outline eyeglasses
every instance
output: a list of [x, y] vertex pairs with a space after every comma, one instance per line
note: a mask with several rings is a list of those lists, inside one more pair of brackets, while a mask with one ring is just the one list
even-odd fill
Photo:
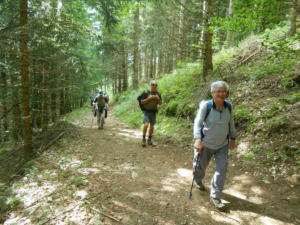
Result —
[[220, 90], [216, 91], [213, 93], [222, 94], [227, 94], [227, 91], [218, 91]]
[[156, 86], [157, 87], [159, 85], [155, 84], [151, 84], [151, 86]]

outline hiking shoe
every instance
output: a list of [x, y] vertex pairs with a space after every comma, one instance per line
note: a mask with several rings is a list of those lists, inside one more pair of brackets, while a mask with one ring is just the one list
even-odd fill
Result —
[[225, 211], [225, 206], [226, 208], [225, 204], [222, 203], [220, 199], [218, 199], [210, 197], [210, 202], [220, 211]]
[[148, 139], [148, 145], [151, 145], [152, 147], [153, 144], [151, 139]]
[[142, 147], [146, 147], [146, 139], [142, 139]]
[[195, 185], [197, 186], [195, 187], [202, 191], [205, 191], [205, 187], [202, 182], [203, 181], [197, 182], [196, 183]]

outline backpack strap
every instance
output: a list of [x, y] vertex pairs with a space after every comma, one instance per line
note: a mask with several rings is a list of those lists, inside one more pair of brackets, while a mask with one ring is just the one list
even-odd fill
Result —
[[207, 108], [206, 113], [204, 119], [205, 122], [213, 106], [213, 100], [211, 99], [212, 100], [208, 100], [206, 104]]

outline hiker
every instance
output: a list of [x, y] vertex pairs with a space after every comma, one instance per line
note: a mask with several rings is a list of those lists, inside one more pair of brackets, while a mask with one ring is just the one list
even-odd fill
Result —
[[148, 137], [148, 145], [153, 145], [152, 140], [152, 138], [154, 130], [154, 126], [156, 122], [157, 105], [161, 105], [162, 103], [162, 99], [161, 95], [157, 90], [157, 86], [158, 86], [156, 81], [152, 80], [150, 84], [151, 84], [151, 90], [142, 93], [137, 99], [143, 112], [143, 124], [144, 122], [143, 133], [142, 146], [145, 147], [146, 145], [146, 138], [147, 130], [150, 122], [150, 127]]
[[221, 195], [225, 181], [228, 161], [228, 148], [233, 149], [235, 148], [235, 138], [236, 136], [234, 123], [232, 106], [230, 102], [225, 100], [228, 96], [229, 87], [227, 83], [223, 81], [218, 81], [211, 84], [211, 92], [213, 99], [206, 101], [201, 101], [197, 116], [196, 117], [194, 123], [194, 137], [195, 141], [194, 146], [194, 160], [193, 158], [194, 177], [196, 185], [200, 190], [204, 191], [205, 188], [202, 182], [205, 175], [205, 170], [209, 163], [212, 156], [214, 155], [216, 164], [216, 169], [211, 181], [210, 201], [215, 207], [221, 211], [225, 210], [225, 206], [221, 201]]
[[94, 110], [95, 110], [97, 115], [97, 119], [98, 129], [103, 129], [105, 114], [105, 110], [107, 109], [108, 105], [108, 99], [106, 95], [101, 91], [99, 91], [99, 94], [95, 97], [94, 102]]

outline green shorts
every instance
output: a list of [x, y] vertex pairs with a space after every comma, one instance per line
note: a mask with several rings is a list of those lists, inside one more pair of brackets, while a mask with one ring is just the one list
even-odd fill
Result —
[[154, 125], [156, 122], [156, 112], [153, 112], [143, 111], [144, 114], [143, 119], [143, 123], [149, 123]]

